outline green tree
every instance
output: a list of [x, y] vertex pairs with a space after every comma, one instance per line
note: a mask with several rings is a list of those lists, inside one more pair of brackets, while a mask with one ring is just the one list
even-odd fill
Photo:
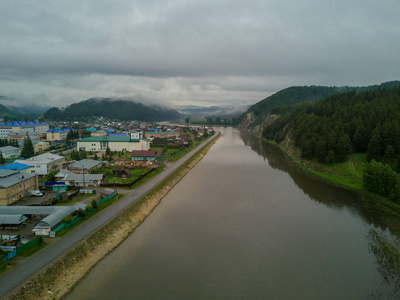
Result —
[[2, 153], [0, 150], [0, 163], [1, 165], [5, 164], [5, 158], [4, 158]]
[[190, 123], [190, 117], [186, 117], [185, 119], [185, 123], [188, 124]]
[[384, 156], [383, 162], [386, 164], [391, 165], [389, 166], [394, 167], [396, 162], [396, 157], [394, 149], [391, 145], [389, 145], [386, 150]]
[[33, 156], [34, 156], [34, 150], [32, 142], [28, 135], [26, 136], [24, 140], [24, 145], [21, 152], [21, 156], [25, 158], [29, 158]]
[[374, 130], [373, 134], [369, 142], [367, 149], [367, 160], [369, 161], [373, 159], [378, 160], [379, 160], [381, 152], [381, 138], [379, 132], [380, 131]]
[[95, 209], [99, 208], [98, 207], [98, 206], [97, 202], [94, 198], [91, 202], [92, 207]]
[[365, 163], [363, 169], [363, 184], [366, 190], [376, 193], [383, 196], [389, 196], [395, 186], [395, 185], [399, 183], [399, 179], [397, 174], [392, 170], [390, 166], [372, 160], [370, 163]]

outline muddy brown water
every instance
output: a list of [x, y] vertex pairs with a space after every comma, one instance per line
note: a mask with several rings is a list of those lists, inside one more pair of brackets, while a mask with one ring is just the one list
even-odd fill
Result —
[[381, 288], [381, 278], [377, 270], [376, 259], [369, 249], [368, 230], [380, 227], [379, 221], [361, 209], [357, 196], [351, 192], [331, 186], [306, 176], [294, 166], [280, 150], [262, 142], [250, 135], [228, 128], [221, 129], [224, 135], [211, 149], [200, 163], [186, 175], [180, 183], [172, 189], [146, 221], [123, 243], [90, 271], [87, 277], [76, 286], [66, 299], [365, 299]]

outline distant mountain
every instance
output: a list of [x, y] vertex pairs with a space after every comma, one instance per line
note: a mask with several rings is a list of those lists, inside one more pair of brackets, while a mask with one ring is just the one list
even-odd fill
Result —
[[185, 115], [196, 118], [196, 117], [200, 118], [207, 117], [237, 117], [241, 115], [245, 111], [249, 108], [246, 106], [235, 108], [230, 108], [219, 106], [204, 106], [188, 105], [186, 106], [178, 106], [177, 109], [179, 112]]
[[16, 113], [25, 114], [32, 114], [30, 113], [37, 114], [41, 114], [51, 108], [48, 106], [44, 107], [44, 106], [31, 105], [17, 106], [12, 106], [8, 105], [8, 108], [14, 112]]
[[284, 89], [268, 97], [253, 105], [244, 113], [239, 117], [239, 128], [244, 130], [251, 129], [256, 127], [256, 131], [259, 131], [263, 129], [262, 123], [265, 121], [269, 122], [268, 117], [273, 113], [279, 113], [284, 111], [292, 105], [308, 101], [314, 101], [322, 99], [335, 94], [342, 93], [350, 91], [354, 91], [358, 92], [376, 89], [380, 87], [389, 88], [400, 85], [400, 81], [391, 81], [380, 84], [362, 87], [348, 87], [350, 86], [338, 87], [334, 86], [330, 87], [324, 86], [295, 86]]
[[54, 107], [45, 112], [43, 116], [46, 120], [58, 121], [59, 120], [65, 120], [69, 121], [94, 117], [102, 117], [124, 121], [132, 120], [147, 121], [167, 121], [179, 119], [181, 116], [178, 111], [175, 110], [154, 105], [150, 106], [140, 103], [136, 103], [131, 101], [111, 98], [92, 98], [71, 105], [67, 107], [62, 111]]

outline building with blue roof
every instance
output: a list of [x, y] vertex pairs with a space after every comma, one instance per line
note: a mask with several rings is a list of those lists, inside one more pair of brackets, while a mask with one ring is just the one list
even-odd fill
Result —
[[49, 124], [43, 122], [35, 121], [31, 122], [19, 121], [12, 121], [14, 122], [6, 123], [0, 123], [0, 138], [4, 139], [7, 138], [8, 134], [12, 132], [33, 132], [37, 134], [42, 134], [46, 132], [49, 128]]
[[1, 166], [0, 169], [1, 170], [6, 170], [17, 171], [21, 173], [26, 173], [30, 174], [31, 172], [31, 166], [29, 165], [24, 164], [16, 162], [13, 163]]
[[47, 142], [48, 141], [65, 141], [68, 134], [71, 130], [71, 128], [63, 128], [61, 129], [53, 129], [47, 130], [46, 135]]

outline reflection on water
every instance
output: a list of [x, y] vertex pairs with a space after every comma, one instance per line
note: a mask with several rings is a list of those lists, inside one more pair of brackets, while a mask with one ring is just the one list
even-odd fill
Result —
[[271, 299], [363, 299], [375, 292], [379, 286], [380, 275], [376, 268], [376, 260], [369, 248], [368, 231], [379, 221], [368, 215], [354, 194], [331, 186], [306, 176], [290, 164], [285, 155], [276, 149], [236, 130], [227, 128], [222, 130], [224, 135], [211, 149], [204, 158], [179, 184], [174, 187], [148, 219], [120, 246], [95, 267], [66, 299]]
[[348, 208], [353, 208], [353, 212], [358, 214], [367, 222], [382, 229], [389, 229], [392, 233], [400, 234], [400, 220], [395, 216], [385, 213], [371, 201], [367, 198], [363, 200], [354, 192], [338, 188], [322, 181], [319, 181], [307, 174], [301, 169], [294, 165], [294, 164], [286, 154], [277, 147], [261, 140], [253, 134], [246, 132], [241, 132], [240, 135], [246, 145], [266, 159], [268, 163], [272, 168], [281, 170], [289, 174], [297, 186], [312, 199], [331, 207], [335, 206], [340, 207], [346, 206]]

